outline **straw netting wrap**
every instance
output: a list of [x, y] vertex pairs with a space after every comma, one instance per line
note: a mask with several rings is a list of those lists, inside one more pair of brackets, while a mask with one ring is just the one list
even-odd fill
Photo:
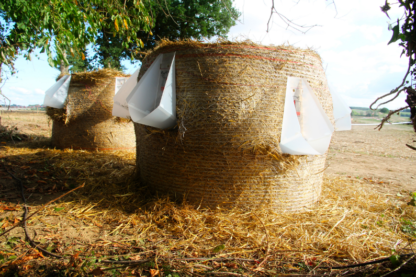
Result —
[[163, 131], [140, 125], [136, 125], [136, 135], [139, 146], [137, 159], [141, 182], [161, 192], [167, 192], [177, 196], [185, 195], [189, 201], [209, 207], [222, 206], [259, 206], [263, 205], [279, 210], [293, 211], [308, 207], [317, 201], [320, 195], [326, 156], [294, 156], [281, 153], [279, 146], [283, 116], [287, 76], [300, 77], [306, 79], [315, 92], [325, 111], [333, 122], [332, 101], [319, 55], [315, 51], [298, 49], [291, 47], [265, 47], [249, 43], [229, 43], [205, 44], [194, 42], [163, 42], [157, 49], [145, 57], [140, 73], [139, 78], [143, 75], [159, 54], [176, 52], [176, 82], [177, 120], [178, 128], [170, 131]]
[[115, 92], [115, 77], [123, 77], [127, 76], [118, 71], [106, 69], [97, 71], [72, 74], [71, 80], [65, 105], [63, 109], [56, 109], [48, 107], [47, 114], [53, 119], [52, 138], [52, 144], [58, 148], [67, 148], [93, 150], [124, 150], [128, 149], [133, 150], [136, 145], [133, 124], [127, 120], [125, 120], [112, 116], [113, 99]]

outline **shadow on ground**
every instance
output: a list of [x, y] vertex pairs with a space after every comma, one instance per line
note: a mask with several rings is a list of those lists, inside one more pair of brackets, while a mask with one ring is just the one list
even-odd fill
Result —
[[78, 200], [105, 203], [114, 203], [114, 195], [133, 194], [139, 190], [135, 184], [135, 152], [96, 152], [50, 149], [50, 140], [44, 140], [24, 142], [13, 145], [0, 147], [0, 156], [2, 165], [0, 169], [0, 200], [20, 204], [22, 200], [17, 182], [13, 177], [21, 180], [27, 200], [29, 205], [39, 205], [44, 204], [67, 191], [84, 184], [84, 188], [78, 190], [72, 195], [67, 196], [65, 200]]

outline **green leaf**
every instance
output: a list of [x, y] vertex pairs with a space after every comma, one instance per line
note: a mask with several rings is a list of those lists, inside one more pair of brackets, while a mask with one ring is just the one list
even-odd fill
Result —
[[399, 24], [398, 24], [392, 28], [393, 34], [391, 39], [388, 44], [390, 44], [397, 41], [400, 37], [400, 33]]
[[221, 244], [221, 245], [216, 246], [212, 251], [215, 253], [217, 253], [225, 249], [225, 245]]
[[407, 204], [412, 206], [416, 206], [416, 192], [412, 192], [414, 193], [410, 193], [411, 198], [410, 202], [407, 203]]
[[12, 238], [8, 239], [8, 242], [16, 243], [20, 238], [18, 237], [10, 237]]
[[9, 256], [8, 259], [9, 260], [13, 260], [17, 258], [17, 256], [15, 255], [11, 255], [13, 256]]
[[8, 62], [3, 52], [1, 52], [1, 55], [3, 59], [3, 61], [7, 66], [8, 64]]
[[53, 209], [57, 212], [61, 211], [65, 209], [64, 207], [56, 207]]
[[52, 55], [52, 53], [49, 49], [49, 47], [47, 47], [46, 50], [48, 58], [48, 62], [51, 67], [54, 67], [54, 63]]
[[394, 254], [389, 257], [389, 258], [392, 264], [395, 266], [398, 264], [399, 264], [400, 256], [401, 255]]

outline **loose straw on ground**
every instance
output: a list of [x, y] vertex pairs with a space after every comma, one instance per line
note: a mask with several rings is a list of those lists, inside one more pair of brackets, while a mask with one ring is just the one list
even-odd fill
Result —
[[[372, 190], [360, 180], [329, 177], [324, 178], [322, 197], [316, 206], [302, 213], [281, 214], [265, 209], [255, 211], [211, 209], [197, 209], [185, 201], [174, 202], [169, 199], [147, 194], [145, 189], [136, 189], [130, 180], [134, 168], [125, 165], [133, 163], [134, 154], [121, 152], [108, 154], [98, 152], [20, 149], [7, 148], [6, 154], [11, 158], [21, 157], [29, 161], [34, 158], [47, 160], [56, 168], [64, 168], [69, 171], [76, 172], [79, 180], [86, 183], [84, 189], [68, 196], [65, 201], [49, 206], [39, 213], [44, 221], [55, 214], [54, 207], [65, 207], [66, 213], [60, 213], [63, 222], [67, 220], [74, 224], [100, 224], [99, 231], [91, 229], [89, 240], [96, 243], [95, 252], [107, 251], [99, 242], [104, 231], [112, 241], [119, 241], [132, 247], [123, 248], [124, 254], [140, 255], [140, 260], [144, 261], [155, 258], [153, 252], [139, 253], [149, 249], [156, 250], [160, 261], [183, 259], [190, 261], [202, 261], [207, 258], [213, 261], [218, 259], [264, 261], [263, 267], [279, 267], [305, 260], [321, 262], [320, 267], [342, 267], [357, 264], [363, 264], [388, 257], [398, 241], [408, 241], [412, 246], [408, 233], [402, 232], [403, 220], [416, 222], [416, 213], [414, 208], [406, 204], [408, 200], [395, 197], [389, 198]], [[396, 248], [399, 253], [406, 254], [406, 250], [400, 250], [400, 243]], [[268, 244], [270, 249], [269, 254], [264, 255]], [[222, 250], [218, 252], [213, 251], [220, 245]]]

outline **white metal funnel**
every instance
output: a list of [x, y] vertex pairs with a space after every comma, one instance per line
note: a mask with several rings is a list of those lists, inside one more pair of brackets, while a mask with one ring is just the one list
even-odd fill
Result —
[[333, 113], [335, 121], [335, 131], [340, 131], [351, 130], [351, 110], [337, 93], [333, 92], [331, 92], [332, 97], [333, 101]]
[[117, 93], [120, 89], [126, 82], [129, 78], [130, 77], [116, 77], [115, 80], [116, 78], [115, 85], [115, 94], [117, 94]]
[[51, 107], [60, 109], [64, 107], [64, 103], [67, 97], [71, 76], [69, 75], [65, 75], [46, 91], [43, 105]]
[[[321, 155], [325, 153], [329, 146], [332, 134], [334, 129], [329, 119], [312, 89], [306, 81], [302, 79], [293, 77], [288, 77], [284, 110], [280, 147], [283, 153], [295, 155]], [[299, 97], [298, 90], [304, 91]], [[296, 104], [296, 99], [301, 102]], [[296, 111], [300, 105], [300, 111]]]
[[[137, 83], [137, 78], [139, 74], [140, 68], [139, 68], [126, 80], [122, 86], [117, 89], [117, 78], [116, 81], [116, 94], [113, 99], [114, 99], [114, 103], [112, 113], [113, 116], [116, 116], [128, 119], [132, 118], [130, 116], [130, 114], [128, 108], [127, 100], [126, 100], [129, 95], [133, 90], [135, 87]], [[120, 84], [122, 80], [120, 80], [118, 84]]]
[[166, 129], [173, 128], [176, 124], [176, 95], [175, 72], [175, 53], [168, 53], [159, 55], [137, 84], [133, 90], [127, 98], [128, 107], [131, 118], [134, 122], [162, 129]]

